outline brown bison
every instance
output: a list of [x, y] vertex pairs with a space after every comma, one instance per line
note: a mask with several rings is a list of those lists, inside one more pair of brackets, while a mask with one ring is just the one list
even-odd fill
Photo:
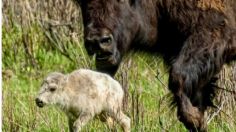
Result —
[[177, 106], [177, 112], [179, 120], [191, 131], [207, 131], [204, 114], [208, 106], [212, 106], [212, 99], [214, 96], [216, 77], [223, 65], [236, 59], [236, 0], [77, 0], [78, 5], [81, 7], [84, 27], [84, 36], [85, 46], [89, 55], [96, 55], [96, 66], [99, 71], [105, 72], [114, 75], [124, 55], [132, 49], [137, 49], [155, 53], [162, 55], [167, 64], [170, 68], [169, 73], [169, 88], [174, 96], [174, 101]]

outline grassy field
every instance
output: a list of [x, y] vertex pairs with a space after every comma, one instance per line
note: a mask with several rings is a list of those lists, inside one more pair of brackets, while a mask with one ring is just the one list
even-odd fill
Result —
[[[6, 132], [61, 132], [68, 131], [67, 120], [65, 114], [54, 107], [46, 107], [42, 109], [36, 107], [34, 100], [43, 78], [50, 72], [57, 71], [68, 73], [76, 69], [83, 68], [87, 68], [94, 69], [94, 63], [93, 58], [88, 57], [83, 45], [82, 35], [81, 18], [78, 10], [73, 4], [68, 1], [58, 0], [43, 0], [39, 1], [33, 0], [3, 0], [3, 34], [2, 38], [3, 72], [3, 131]], [[171, 95], [167, 88], [168, 76], [168, 70], [165, 66], [160, 58], [144, 53], [135, 52], [130, 54], [125, 57], [115, 77], [121, 83], [123, 87], [129, 89], [128, 100], [125, 112], [132, 120], [132, 131], [135, 132], [143, 131], [148, 132], [163, 132], [167, 131], [174, 132], [182, 132], [186, 131], [183, 125], [177, 120], [175, 108], [170, 108], [170, 103]], [[236, 97], [233, 92], [219, 91], [215, 103], [220, 108], [209, 110], [208, 120], [209, 124], [208, 130], [211, 132], [236, 132]], [[222, 71], [219, 85], [224, 88], [236, 92], [235, 88], [236, 84], [234, 72], [232, 67], [227, 67]], [[92, 120], [82, 131], [91, 131], [98, 132], [109, 131], [106, 125], [97, 120]], [[117, 124], [117, 130], [121, 130]]]

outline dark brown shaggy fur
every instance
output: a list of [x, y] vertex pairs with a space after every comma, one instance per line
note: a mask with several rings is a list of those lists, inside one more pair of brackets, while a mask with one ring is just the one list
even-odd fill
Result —
[[236, 59], [236, 0], [81, 0], [79, 3], [82, 10], [84, 29], [85, 47], [90, 55], [96, 55], [96, 65], [98, 70], [104, 72], [114, 75], [119, 65], [123, 55], [131, 49], [138, 49], [161, 54], [170, 67], [169, 87], [173, 94], [178, 110], [178, 117], [190, 131], [207, 131], [204, 116], [206, 108], [213, 105], [211, 100], [214, 96], [216, 76], [222, 68], [223, 64], [228, 63]]

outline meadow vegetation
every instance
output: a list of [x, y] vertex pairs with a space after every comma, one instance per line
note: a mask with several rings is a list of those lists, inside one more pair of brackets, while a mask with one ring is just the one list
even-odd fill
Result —
[[[3, 132], [14, 132], [18, 131], [25, 132], [60, 132], [68, 131], [67, 120], [66, 115], [54, 107], [42, 108], [44, 109], [37, 108], [34, 100], [43, 78], [50, 72], [57, 71], [64, 73], [68, 73], [76, 69], [83, 68], [95, 69], [94, 62], [94, 58], [87, 55], [83, 45], [83, 31], [80, 11], [71, 1], [67, 0], [3, 0], [2, 53], [3, 57], [2, 61], [3, 91], [3, 95], [2, 99], [3, 103]], [[178, 132], [186, 131], [183, 125], [177, 120], [175, 107], [171, 108], [171, 95], [168, 89], [168, 69], [165, 65], [160, 57], [150, 55], [146, 53], [134, 52], [126, 56], [115, 77], [122, 85], [124, 89], [128, 89], [127, 100], [125, 100], [124, 107], [127, 114], [132, 120], [132, 131], [159, 132], [165, 131]], [[209, 132], [236, 132], [236, 65], [230, 66], [225, 66], [220, 75], [219, 86], [225, 90], [218, 90], [217, 98], [214, 101], [217, 107], [208, 111]], [[106, 125], [97, 120], [93, 120], [85, 127], [83, 131], [109, 131]], [[118, 124], [116, 128], [120, 131]]]

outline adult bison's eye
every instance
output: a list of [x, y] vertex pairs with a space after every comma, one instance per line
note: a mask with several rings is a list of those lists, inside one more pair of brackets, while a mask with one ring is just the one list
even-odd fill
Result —
[[126, 0], [118, 0], [118, 2], [124, 2]]
[[102, 38], [101, 36], [100, 43], [103, 44], [107, 44], [111, 43], [112, 39], [112, 37], [108, 36], [103, 36]]

